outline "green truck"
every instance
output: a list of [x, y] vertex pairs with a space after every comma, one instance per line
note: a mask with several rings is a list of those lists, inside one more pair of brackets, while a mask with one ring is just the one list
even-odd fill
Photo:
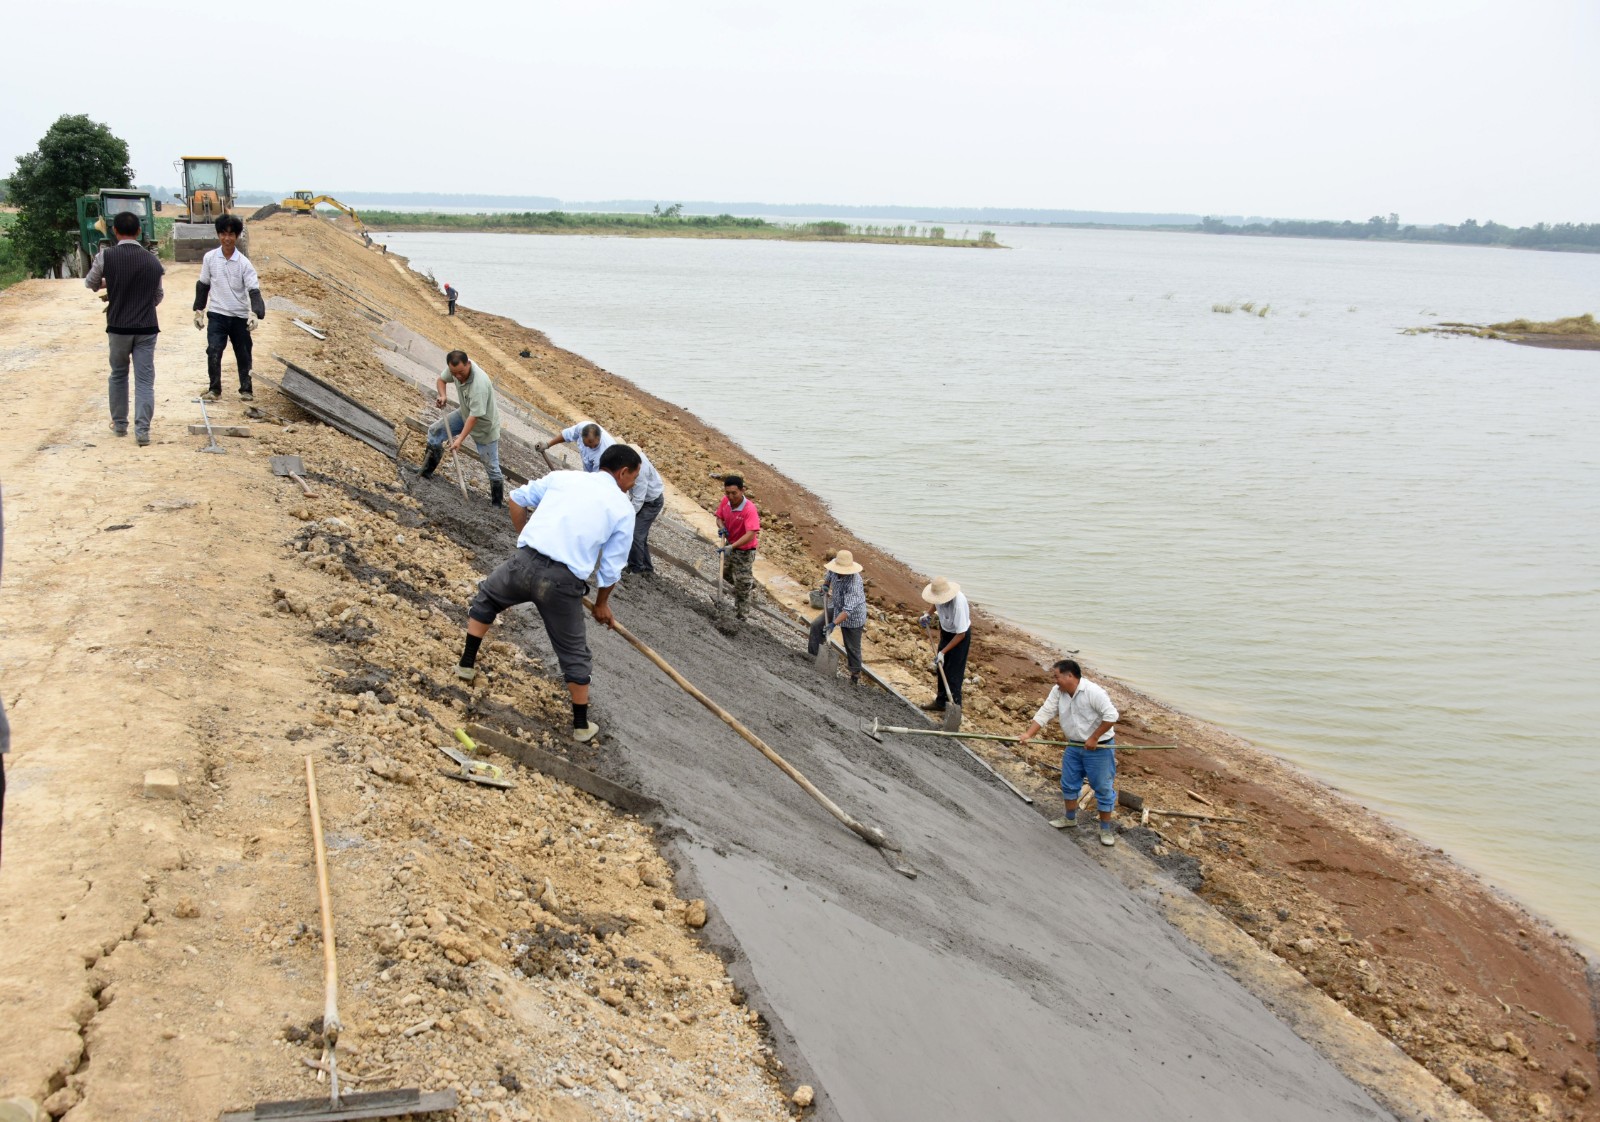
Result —
[[80, 196], [76, 202], [79, 233], [78, 270], [80, 275], [86, 274], [102, 244], [116, 241], [110, 224], [117, 214], [129, 211], [139, 216], [141, 225], [140, 243], [154, 253], [158, 248], [155, 223], [155, 204], [150, 193], [131, 189], [103, 188], [96, 193]]

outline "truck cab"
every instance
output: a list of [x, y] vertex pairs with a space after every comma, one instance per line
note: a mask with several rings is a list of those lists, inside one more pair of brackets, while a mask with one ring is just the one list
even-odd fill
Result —
[[104, 188], [95, 193], [81, 196], [75, 201], [79, 233], [78, 266], [80, 275], [85, 274], [102, 244], [116, 242], [111, 224], [117, 214], [131, 212], [139, 217], [141, 228], [139, 242], [154, 253], [157, 248], [153, 199], [149, 192], [127, 189]]

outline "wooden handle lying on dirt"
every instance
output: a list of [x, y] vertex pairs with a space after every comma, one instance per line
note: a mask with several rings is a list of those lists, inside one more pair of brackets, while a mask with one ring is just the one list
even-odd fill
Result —
[[664, 658], [618, 623], [613, 622], [612, 629], [671, 678], [678, 686], [708, 709], [779, 768], [841, 823], [869, 844], [877, 848], [898, 851], [899, 847], [891, 843], [879, 829], [863, 825], [855, 820], [812, 784], [808, 779], [731, 714], [709, 698], [673, 668]]
[[341, 1029], [337, 1003], [338, 977], [330, 892], [313, 757], [308, 755], [305, 759], [308, 794], [321, 916], [324, 959], [325, 1009], [323, 1020], [323, 1035], [331, 1049]]

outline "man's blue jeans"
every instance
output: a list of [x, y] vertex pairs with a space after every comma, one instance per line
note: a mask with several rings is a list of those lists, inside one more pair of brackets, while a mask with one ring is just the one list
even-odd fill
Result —
[[1116, 766], [1113, 740], [1105, 740], [1092, 752], [1079, 745], [1070, 745], [1063, 750], [1061, 770], [1061, 790], [1064, 801], [1076, 802], [1086, 777], [1093, 789], [1098, 810], [1107, 814], [1116, 808], [1115, 779]]
[[[428, 446], [434, 448], [442, 448], [448, 438], [452, 438], [461, 432], [465, 424], [465, 419], [460, 411], [456, 410], [443, 419], [442, 423], [436, 423], [428, 432]], [[486, 443], [480, 442], [474, 437], [477, 452], [490, 481], [503, 481], [504, 477], [499, 462], [498, 441]]]

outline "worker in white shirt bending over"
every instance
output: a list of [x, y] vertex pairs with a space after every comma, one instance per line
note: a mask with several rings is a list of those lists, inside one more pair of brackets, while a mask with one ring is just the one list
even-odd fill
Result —
[[1058, 829], [1076, 828], [1079, 793], [1086, 777], [1091, 785], [1099, 812], [1101, 844], [1109, 846], [1115, 845], [1115, 828], [1111, 818], [1116, 805], [1114, 725], [1120, 716], [1105, 689], [1084, 677], [1079, 663], [1068, 658], [1053, 664], [1055, 685], [1018, 742], [1025, 745], [1053, 719], [1057, 720], [1068, 746], [1063, 750], [1060, 787], [1065, 804], [1065, 815], [1048, 823]]
[[606, 449], [596, 473], [552, 472], [519, 488], [509, 496], [511, 521], [518, 532], [518, 551], [481, 582], [470, 607], [466, 645], [456, 674], [468, 682], [477, 677], [475, 663], [479, 647], [500, 611], [531, 601], [539, 612], [571, 697], [574, 740], [590, 742], [600, 730], [587, 716], [592, 663], [582, 611], [589, 574], [596, 571], [599, 589], [591, 612], [595, 621], [609, 627], [616, 623], [608, 604], [633, 540], [635, 516], [628, 494], [640, 474], [641, 458], [633, 448], [618, 444]]

